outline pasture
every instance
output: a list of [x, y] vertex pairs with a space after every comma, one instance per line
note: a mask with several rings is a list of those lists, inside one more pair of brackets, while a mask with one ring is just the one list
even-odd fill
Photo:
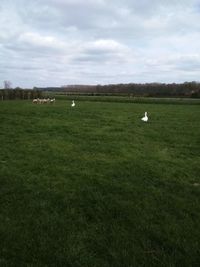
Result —
[[[76, 108], [71, 108], [69, 100], [59, 100], [53, 105], [42, 105], [34, 104], [30, 101], [0, 101], [0, 258], [0, 266], [22, 266], [110, 267], [175, 266], [190, 267], [199, 266], [200, 260], [200, 123], [200, 110], [199, 105], [101, 102], [84, 101], [76, 102]], [[140, 118], [148, 111], [149, 123], [143, 123]]]

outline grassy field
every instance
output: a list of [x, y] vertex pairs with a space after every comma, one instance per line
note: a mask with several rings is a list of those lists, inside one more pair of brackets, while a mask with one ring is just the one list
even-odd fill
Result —
[[70, 100], [74, 99], [80, 101], [95, 101], [99, 102], [99, 101], [103, 102], [107, 102], [128, 103], [133, 103], [158, 104], [156, 103], [163, 104], [195, 104], [199, 105], [200, 103], [200, 99], [198, 98], [171, 98], [167, 97], [163, 98], [155, 97], [131, 97], [126, 95], [122, 96], [108, 95], [96, 96], [81, 94], [83, 95], [73, 94], [61, 94], [57, 93], [55, 94], [51, 92], [47, 92], [45, 97], [52, 97], [50, 98], [56, 97], [56, 99], [63, 100]]
[[[56, 101], [55, 105], [39, 105], [26, 101], [0, 101], [0, 108], [0, 266], [22, 266], [103, 267], [119, 267], [166, 266], [197, 267], [200, 263], [200, 124], [200, 105], [149, 104], [79, 101], [73, 110], [70, 106], [71, 101]], [[149, 123], [142, 123], [140, 119], [146, 110], [149, 115]]]

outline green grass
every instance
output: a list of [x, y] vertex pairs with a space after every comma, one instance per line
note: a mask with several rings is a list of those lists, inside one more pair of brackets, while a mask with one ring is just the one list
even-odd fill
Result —
[[[200, 105], [181, 105], [93, 102], [83, 101], [77, 102], [74, 110], [70, 106], [71, 101], [58, 101], [53, 105], [36, 105], [26, 101], [1, 101], [0, 107], [0, 266], [30, 266], [111, 267], [173, 266], [190, 267], [199, 266], [200, 258], [200, 161], [199, 153], [200, 143]], [[148, 123], [142, 123], [140, 119], [147, 110], [150, 119]]]
[[98, 101], [104, 102], [108, 102], [127, 103], [131, 103], [160, 104], [187, 104], [192, 105], [190, 104], [196, 105], [194, 104], [199, 105], [200, 103], [200, 99], [198, 98], [173, 98], [165, 97], [161, 98], [157, 97], [131, 97], [126, 94], [124, 96], [112, 95], [107, 95], [95, 96], [83, 94], [70, 94], [52, 93], [48, 93], [50, 92], [46, 93], [47, 96], [56, 97], [56, 99], [63, 100], [72, 100], [72, 99], [80, 101], [95, 101], [100, 102]]

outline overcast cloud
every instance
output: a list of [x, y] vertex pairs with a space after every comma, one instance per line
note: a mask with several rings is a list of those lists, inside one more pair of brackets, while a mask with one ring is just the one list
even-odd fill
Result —
[[7, 0], [1, 0], [0, 5], [0, 85], [5, 80], [11, 81], [14, 87], [18, 86], [31, 88], [35, 86], [57, 86], [69, 84], [97, 84], [142, 82], [171, 82], [200, 81], [200, 0], [121, 0]]

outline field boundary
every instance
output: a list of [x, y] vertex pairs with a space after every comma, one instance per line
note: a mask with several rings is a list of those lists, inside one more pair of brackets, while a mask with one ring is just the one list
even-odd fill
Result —
[[72, 100], [85, 101], [104, 102], [109, 102], [128, 103], [138, 103], [157, 104], [185, 104], [200, 105], [200, 99], [184, 98], [164, 98], [136, 97], [129, 97], [123, 96], [125, 97], [119, 96], [90, 96], [70, 95], [61, 95], [57, 94], [56, 96], [55, 94], [56, 99], [61, 100]]

